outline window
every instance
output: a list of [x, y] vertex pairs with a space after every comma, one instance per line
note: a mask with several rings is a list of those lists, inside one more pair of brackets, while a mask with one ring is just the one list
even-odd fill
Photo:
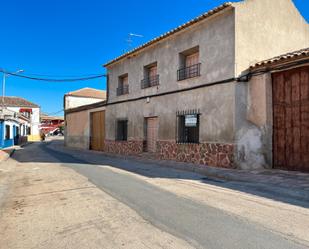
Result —
[[149, 65], [144, 67], [144, 78], [141, 82], [141, 89], [159, 85], [159, 76], [157, 73], [157, 63], [153, 63]]
[[8, 140], [9, 140], [11, 136], [10, 135], [10, 126], [9, 125], [5, 125], [5, 139]]
[[118, 120], [117, 123], [117, 130], [116, 139], [120, 141], [127, 141], [127, 134], [128, 124], [128, 120]]
[[199, 53], [199, 47], [195, 47], [195, 48], [190, 49], [179, 54], [179, 65], [180, 69], [178, 70], [177, 77], [178, 81], [194, 77], [200, 76], [200, 72]]
[[129, 92], [128, 75], [129, 74], [126, 74], [119, 77], [117, 92], [117, 96], [124, 95], [124, 94], [128, 94]]
[[27, 135], [31, 135], [31, 128], [29, 127], [27, 127]]
[[199, 122], [200, 116], [201, 115], [196, 112], [181, 112], [177, 113], [177, 129], [178, 129], [177, 133], [178, 137], [177, 139], [177, 143], [199, 143]]

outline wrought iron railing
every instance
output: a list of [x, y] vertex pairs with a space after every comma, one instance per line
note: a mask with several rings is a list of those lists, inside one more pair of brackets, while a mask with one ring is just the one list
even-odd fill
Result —
[[141, 83], [141, 87], [142, 89], [155, 86], [159, 85], [159, 75], [154, 75], [156, 76], [151, 76], [142, 80]]
[[200, 76], [200, 69], [201, 63], [199, 63], [188, 67], [182, 68], [177, 71], [177, 80], [179, 81], [184, 80], [186, 79], [195, 77]]
[[124, 95], [124, 94], [128, 94], [129, 92], [129, 85], [122, 85], [124, 86], [119, 86], [117, 89], [117, 96]]

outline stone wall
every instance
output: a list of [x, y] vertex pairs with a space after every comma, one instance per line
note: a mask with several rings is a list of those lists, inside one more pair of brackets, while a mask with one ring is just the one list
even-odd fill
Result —
[[192, 163], [218, 167], [229, 168], [234, 168], [234, 145], [232, 144], [211, 143], [191, 144], [178, 144], [172, 141], [157, 141], [157, 150], [159, 158], [165, 160], [176, 160], [176, 161]]
[[128, 155], [135, 155], [139, 154], [143, 152], [143, 141], [119, 141], [109, 140], [105, 140], [105, 152], [117, 154]]

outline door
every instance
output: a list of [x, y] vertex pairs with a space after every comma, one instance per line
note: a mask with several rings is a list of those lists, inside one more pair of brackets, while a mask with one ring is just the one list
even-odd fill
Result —
[[282, 169], [290, 170], [309, 171], [309, 67], [307, 66], [273, 74], [273, 147], [274, 167]]
[[94, 112], [90, 114], [91, 131], [90, 140], [90, 148], [91, 150], [102, 151], [104, 150], [105, 130], [105, 111], [100, 111], [98, 112]]
[[150, 152], [156, 152], [156, 145], [158, 134], [158, 118], [154, 118], [156, 117], [152, 118], [147, 118], [147, 151]]

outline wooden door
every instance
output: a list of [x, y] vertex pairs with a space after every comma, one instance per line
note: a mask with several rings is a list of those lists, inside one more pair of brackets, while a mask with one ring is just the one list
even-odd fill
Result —
[[156, 144], [158, 136], [158, 119], [156, 118], [147, 118], [147, 151], [150, 152], [156, 152]]
[[309, 171], [309, 67], [307, 66], [273, 74], [273, 147], [274, 167], [284, 169], [290, 170]]
[[100, 111], [98, 112], [94, 112], [90, 114], [91, 127], [90, 144], [90, 149], [93, 150], [102, 151], [104, 150], [105, 130], [105, 111]]

